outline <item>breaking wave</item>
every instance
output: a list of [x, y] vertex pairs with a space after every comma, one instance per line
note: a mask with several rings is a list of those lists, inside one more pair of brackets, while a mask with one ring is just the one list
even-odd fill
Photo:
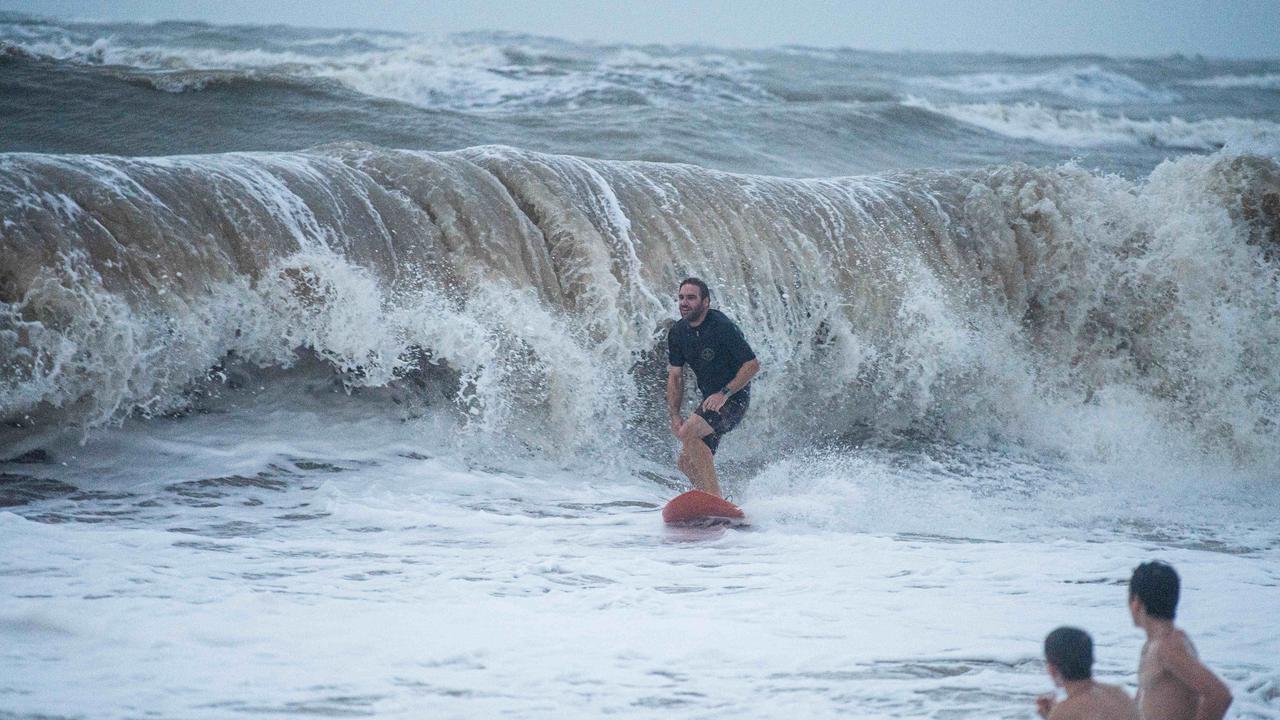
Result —
[[962, 442], [1027, 444], [1068, 454], [1107, 457], [1138, 445], [1169, 453], [1210, 452], [1253, 467], [1280, 462], [1280, 273], [1280, 165], [1271, 157], [1223, 154], [1169, 160], [1139, 184], [1074, 168], [1039, 169], [1018, 165], [969, 171], [910, 171], [863, 177], [805, 180], [728, 174], [685, 165], [599, 161], [489, 146], [436, 154], [343, 144], [302, 152], [147, 158], [13, 154], [0, 156], [0, 415], [11, 425], [84, 428], [188, 408], [238, 374], [320, 358], [348, 388], [393, 388], [422, 405], [438, 405], [477, 429], [498, 429], [538, 452], [567, 452], [622, 435], [662, 437], [663, 342], [677, 279], [692, 273], [708, 278], [720, 306], [743, 325], [765, 367], [755, 394], [753, 451], [767, 452], [804, 438], [837, 438], [862, 428], [942, 434]]

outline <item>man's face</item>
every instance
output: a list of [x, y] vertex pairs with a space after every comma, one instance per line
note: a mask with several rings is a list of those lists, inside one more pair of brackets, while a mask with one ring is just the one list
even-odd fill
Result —
[[1064, 679], [1057, 667], [1053, 663], [1046, 660], [1046, 668], [1052, 680], [1057, 687], [1062, 687], [1064, 684]]
[[687, 284], [680, 287], [678, 293], [678, 305], [681, 318], [692, 321], [698, 321], [705, 315], [710, 303], [709, 298], [701, 298], [700, 288], [691, 284]]

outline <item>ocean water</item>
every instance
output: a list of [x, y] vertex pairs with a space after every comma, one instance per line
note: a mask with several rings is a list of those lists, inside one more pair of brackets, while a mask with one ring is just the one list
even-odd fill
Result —
[[[848, 49], [601, 45], [488, 33], [447, 36], [184, 23], [110, 24], [0, 14], [0, 714], [1, 718], [229, 718], [251, 716], [1028, 718], [1050, 684], [1039, 651], [1044, 634], [1066, 623], [1094, 634], [1100, 678], [1133, 688], [1142, 633], [1128, 619], [1125, 584], [1134, 565], [1156, 557], [1174, 563], [1184, 578], [1179, 620], [1235, 695], [1232, 718], [1280, 718], [1280, 129], [1280, 61], [868, 53]], [[750, 414], [717, 455], [723, 486], [751, 519], [743, 529], [665, 528], [659, 508], [683, 487], [664, 413], [665, 338], [680, 277], [706, 277], [717, 306], [739, 322], [762, 362]]]

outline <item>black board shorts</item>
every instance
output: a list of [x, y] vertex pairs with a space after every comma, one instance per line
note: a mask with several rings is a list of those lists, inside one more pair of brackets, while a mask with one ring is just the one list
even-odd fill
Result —
[[722, 436], [736, 427], [741, 421], [745, 415], [750, 403], [749, 395], [736, 394], [729, 397], [719, 411], [704, 410], [701, 406], [694, 413], [704, 419], [711, 427], [713, 432], [701, 438], [714, 455]]

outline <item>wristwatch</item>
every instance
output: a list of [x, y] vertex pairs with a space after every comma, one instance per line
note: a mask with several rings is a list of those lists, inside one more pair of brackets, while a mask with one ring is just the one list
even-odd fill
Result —
[[732, 395], [732, 392], [726, 384], [720, 391], [727, 398]]

